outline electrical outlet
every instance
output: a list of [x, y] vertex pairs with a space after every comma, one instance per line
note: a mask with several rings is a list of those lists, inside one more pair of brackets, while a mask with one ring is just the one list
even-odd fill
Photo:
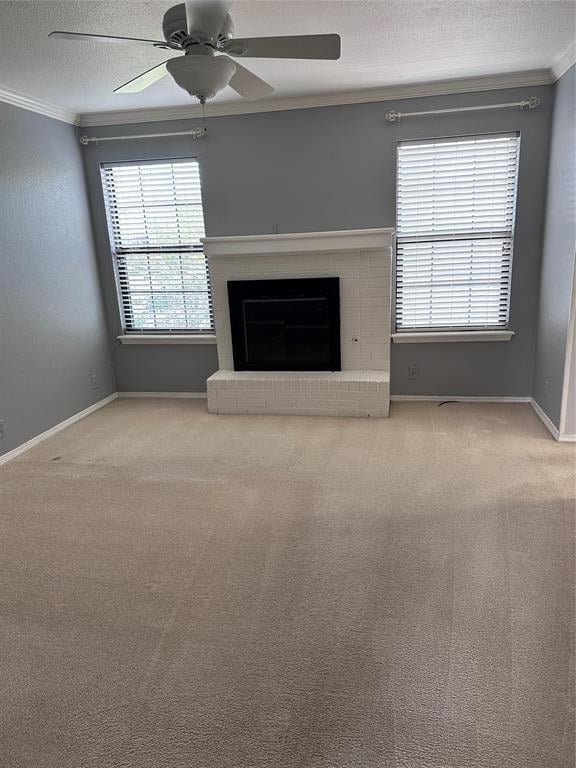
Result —
[[0, 439], [4, 437], [5, 437], [6, 433], [5, 426], [3, 418], [1, 421], [0, 419]]
[[408, 366], [408, 379], [410, 380], [414, 380], [418, 379], [419, 375], [419, 371], [418, 364], [416, 363], [410, 363]]
[[93, 390], [96, 390], [98, 387], [97, 376], [96, 374], [92, 374], [90, 377], [91, 382], [91, 386]]

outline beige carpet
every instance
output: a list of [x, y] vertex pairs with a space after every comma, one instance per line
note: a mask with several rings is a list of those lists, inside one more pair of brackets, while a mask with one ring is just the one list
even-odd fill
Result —
[[527, 405], [395, 404], [389, 420], [207, 415], [203, 401], [119, 400], [0, 469], [0, 766], [14, 768], [573, 768], [573, 716], [574, 542], [575, 446], [555, 443]]

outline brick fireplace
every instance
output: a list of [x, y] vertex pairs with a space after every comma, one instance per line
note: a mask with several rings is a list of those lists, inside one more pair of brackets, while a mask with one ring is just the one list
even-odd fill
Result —
[[[219, 362], [219, 370], [208, 379], [208, 408], [212, 413], [256, 413], [378, 417], [387, 417], [389, 408], [390, 306], [393, 230], [389, 229], [366, 230], [217, 238], [206, 238], [204, 247], [209, 261]], [[314, 278], [328, 278], [337, 284], [339, 299], [339, 370], [329, 370], [333, 363], [323, 357], [327, 342], [323, 342], [322, 331], [329, 319], [320, 280], [314, 286]], [[322, 370], [310, 370], [306, 362], [314, 352], [315, 345]], [[282, 358], [282, 347], [285, 355], [296, 361], [304, 370], [293, 370]], [[262, 281], [270, 281], [261, 296], [252, 289], [252, 281], [262, 289]], [[290, 369], [276, 370], [266, 357], [279, 360], [279, 367]], [[241, 332], [232, 323], [246, 323]], [[241, 302], [232, 300], [240, 288]], [[289, 285], [293, 295], [285, 294], [285, 285]], [[307, 283], [312, 284], [312, 292], [307, 296]], [[247, 291], [242, 292], [241, 280], [246, 282]], [[264, 360], [259, 371], [258, 354]], [[270, 347], [276, 338], [277, 350]], [[250, 365], [238, 361], [253, 360]]]

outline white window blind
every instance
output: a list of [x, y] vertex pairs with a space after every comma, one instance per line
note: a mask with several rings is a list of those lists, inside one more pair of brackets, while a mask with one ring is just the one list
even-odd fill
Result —
[[397, 331], [506, 328], [508, 323], [519, 148], [519, 134], [505, 134], [436, 140], [401, 142], [398, 148], [396, 318]]
[[207, 263], [200, 240], [205, 235], [199, 169], [196, 159], [102, 165], [101, 171], [109, 228], [125, 331], [202, 332], [213, 330], [213, 316]]

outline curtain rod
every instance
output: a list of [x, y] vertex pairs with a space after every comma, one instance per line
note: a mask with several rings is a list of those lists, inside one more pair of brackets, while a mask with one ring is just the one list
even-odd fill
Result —
[[91, 137], [84, 135], [79, 137], [79, 143], [85, 146], [92, 142], [96, 142], [122, 140], [143, 139], [152, 138], [182, 136], [187, 135], [195, 139], [199, 139], [207, 135], [207, 128], [194, 128], [188, 131], [132, 135], [100, 137]]
[[[539, 106], [542, 101], [537, 97], [531, 97], [530, 99], [516, 102], [436, 110], [404, 113], [393, 110], [386, 113], [385, 117], [388, 122], [399, 122], [402, 118], [411, 117], [437, 115], [462, 112], [509, 108], [517, 107], [521, 109], [528, 108], [533, 109]], [[196, 140], [205, 137], [207, 133], [207, 128], [194, 128], [189, 131], [117, 136], [99, 137], [90, 137], [82, 134], [79, 138], [79, 143], [85, 146], [92, 142], [140, 139], [181, 136], [187, 135]]]
[[399, 122], [402, 118], [421, 116], [426, 116], [473, 111], [499, 109], [516, 107], [523, 109], [526, 107], [533, 109], [539, 106], [541, 102], [540, 98], [533, 96], [526, 100], [515, 102], [486, 105], [434, 110], [429, 111], [411, 112], [405, 113], [394, 110], [387, 112], [385, 116], [388, 122]]

